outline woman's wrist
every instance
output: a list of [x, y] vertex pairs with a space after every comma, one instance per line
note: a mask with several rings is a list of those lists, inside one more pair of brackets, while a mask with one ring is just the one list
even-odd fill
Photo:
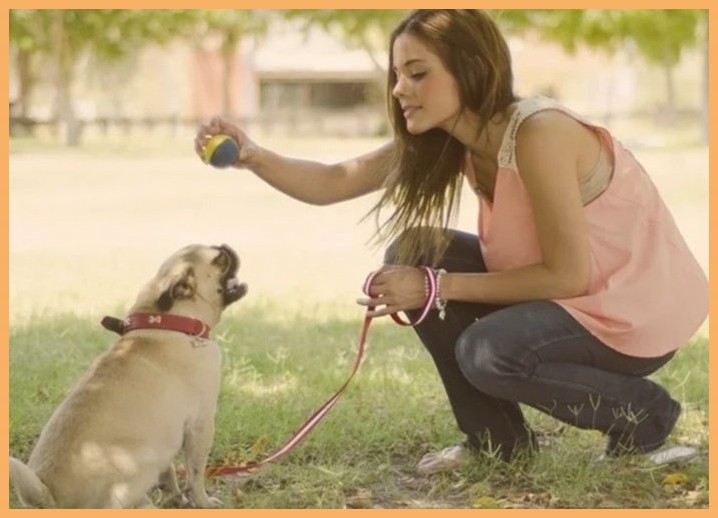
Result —
[[262, 176], [263, 171], [266, 170], [267, 150], [257, 145], [252, 145], [251, 152], [248, 157], [246, 157], [240, 167], [248, 169], [257, 175]]

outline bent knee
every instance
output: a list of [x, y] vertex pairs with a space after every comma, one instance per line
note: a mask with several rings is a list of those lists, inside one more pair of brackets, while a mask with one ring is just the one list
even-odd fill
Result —
[[477, 322], [465, 330], [459, 338], [456, 345], [455, 354], [458, 365], [465, 377], [477, 388], [487, 393], [493, 393], [500, 390], [501, 386], [509, 384], [516, 380], [518, 376], [522, 376], [523, 369], [519, 363], [506, 354], [508, 348], [502, 346], [501, 339], [488, 333], [482, 332], [481, 325]]

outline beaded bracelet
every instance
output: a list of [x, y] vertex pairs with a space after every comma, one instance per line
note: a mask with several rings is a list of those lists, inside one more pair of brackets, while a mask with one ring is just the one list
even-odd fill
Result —
[[447, 273], [445, 269], [439, 269], [433, 271], [434, 276], [436, 280], [436, 288], [434, 300], [434, 307], [438, 310], [440, 319], [443, 321], [446, 315], [447, 300], [440, 297], [440, 293], [441, 279], [443, 275]]

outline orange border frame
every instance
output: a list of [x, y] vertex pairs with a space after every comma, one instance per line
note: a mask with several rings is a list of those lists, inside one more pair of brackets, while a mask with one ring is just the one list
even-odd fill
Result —
[[[8, 34], [8, 9], [13, 8], [57, 8], [59, 3], [64, 8], [84, 8], [107, 7], [148, 9], [161, 8], [249, 8], [278, 9], [299, 7], [306, 8], [335, 8], [338, 2], [306, 1], [300, 2], [269, 0], [250, 2], [239, 2], [206, 0], [202, 2], [178, 0], [145, 1], [127, 0], [116, 5], [105, 5], [90, 1], [69, 1], [59, 2], [51, 0], [25, 2], [10, 0], [8, 7], [0, 12], [3, 33]], [[5, 273], [0, 284], [2, 291], [0, 299], [0, 331], [3, 344], [9, 344], [8, 270], [9, 262], [8, 237], [8, 211], [9, 201], [7, 161], [5, 160], [3, 181], [0, 185], [0, 192], [5, 203], [0, 226], [3, 236], [0, 263]], [[710, 1], [677, 2], [636, 0], [589, 2], [578, 1], [568, 2], [564, 0], [544, 2], [540, 8], [601, 8], [610, 9], [697, 8], [710, 10]], [[437, 513], [433, 510], [263, 510], [237, 509], [233, 510], [203, 511], [207, 513], [232, 512], [264, 517], [284, 517], [290, 514], [340, 513], [345, 512], [364, 514], [386, 513], [408, 515]], [[8, 382], [3, 382], [0, 386], [0, 448], [4, 454], [9, 448], [9, 419]], [[451, 7], [514, 8], [538, 8], [535, 2], [511, 0], [481, 2], [478, 6], [476, 1], [451, 1]], [[365, 8], [387, 8], [410, 9], [424, 7], [435, 7], [436, 2], [414, 1], [391, 1], [365, 0], [356, 7]], [[710, 97], [710, 127], [714, 130], [718, 112], [716, 70], [712, 66], [709, 71]], [[8, 472], [4, 468], [0, 472], [0, 500], [3, 510], [10, 513], [39, 513], [43, 511], [8, 509]], [[0, 142], [4, 156], [9, 154], [9, 127], [7, 106], [3, 102], [0, 106], [0, 115], [6, 122], [2, 127]], [[712, 57], [718, 55], [718, 34], [716, 30], [717, 21], [709, 14], [709, 52]], [[709, 228], [718, 228], [714, 223], [716, 216], [716, 189], [711, 184], [709, 195]], [[656, 513], [663, 515], [686, 512], [686, 510], [652, 510], [610, 510], [611, 513], [650, 513], [651, 518], [656, 518]], [[441, 513], [493, 513], [518, 513], [524, 510], [440, 510]], [[9, 380], [8, 352], [0, 354], [0, 379]], [[8, 72], [8, 37], [3, 37], [0, 58]], [[88, 512], [95, 516], [98, 511], [52, 511], [55, 516], [74, 517]], [[143, 513], [190, 512], [189, 510], [131, 510], [118, 513]], [[716, 454], [711, 447], [709, 477], [714, 478]], [[711, 177], [718, 174], [715, 157], [710, 156], [709, 171]], [[710, 389], [709, 413], [716, 415], [715, 397]], [[710, 131], [710, 147], [717, 149], [718, 137], [714, 131]], [[716, 308], [716, 290], [711, 288], [711, 316]], [[532, 510], [532, 512], [549, 516], [562, 510]], [[711, 231], [709, 253], [713, 258], [716, 244]], [[715, 372], [715, 355], [710, 355], [709, 366], [710, 373]], [[580, 510], [580, 514], [594, 514], [608, 510]], [[8, 98], [8, 81], [3, 81], [1, 87]], [[690, 512], [708, 514], [709, 508]], [[710, 501], [714, 502], [714, 491], [710, 492]], [[353, 7], [351, 1], [342, 7]], [[709, 421], [709, 431], [715, 427]], [[716, 385], [709, 381], [711, 388]], [[572, 513], [577, 511], [565, 510]]]

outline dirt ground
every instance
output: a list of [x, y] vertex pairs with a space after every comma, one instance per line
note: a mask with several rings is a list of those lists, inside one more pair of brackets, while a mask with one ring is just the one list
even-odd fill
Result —
[[[166, 152], [139, 153], [103, 151], [27, 151], [11, 153], [9, 163], [9, 290], [11, 323], [43, 310], [62, 310], [98, 313], [128, 306], [140, 285], [149, 279], [164, 258], [187, 243], [230, 244], [238, 250], [243, 261], [241, 277], [250, 284], [250, 295], [279, 300], [293, 306], [309, 301], [331, 301], [352, 310], [366, 275], [381, 264], [381, 252], [367, 244], [373, 232], [373, 221], [359, 222], [377, 199], [374, 195], [328, 207], [314, 207], [297, 202], [277, 192], [247, 171], [210, 169], [193, 155], [189, 141], [186, 147], [177, 146]], [[708, 264], [708, 150], [704, 147], [677, 149], [639, 149], [635, 151], [664, 195], [689, 244], [707, 272]], [[285, 139], [267, 144], [290, 155], [333, 162], [373, 148], [379, 140]], [[467, 230], [475, 229], [476, 202], [465, 188], [457, 227]]]

